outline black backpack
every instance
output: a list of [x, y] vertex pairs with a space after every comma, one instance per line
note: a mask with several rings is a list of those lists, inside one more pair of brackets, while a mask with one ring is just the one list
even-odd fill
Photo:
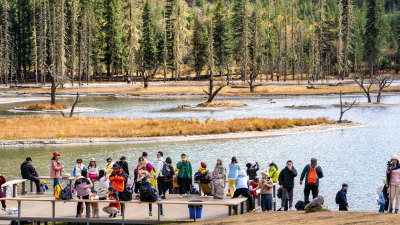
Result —
[[163, 175], [168, 177], [171, 176], [171, 170], [169, 166], [166, 162], [163, 162], [163, 167], [161, 172], [162, 174]]
[[336, 204], [342, 204], [342, 200], [340, 194], [341, 190], [337, 192], [335, 200], [336, 202]]
[[305, 202], [303, 201], [299, 201], [295, 204], [295, 208], [298, 210], [296, 211], [303, 211], [305, 207]]
[[72, 199], [72, 189], [70, 184], [68, 184], [65, 188], [61, 190], [60, 195], [60, 197], [58, 197], [62, 200], [66, 200], [67, 201]]
[[140, 194], [140, 200], [144, 202], [155, 202], [159, 199], [157, 189], [146, 179], [141, 182], [140, 189], [139, 188]]

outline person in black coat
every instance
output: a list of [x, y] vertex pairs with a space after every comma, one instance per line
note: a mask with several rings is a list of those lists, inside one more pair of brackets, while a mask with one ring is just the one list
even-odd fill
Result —
[[254, 180], [257, 176], [257, 172], [259, 169], [259, 165], [257, 161], [253, 166], [251, 163], [247, 163], [246, 165], [247, 169], [246, 171], [248, 176], [249, 176], [249, 180]]
[[348, 211], [349, 205], [348, 206], [347, 195], [348, 185], [343, 183], [342, 188], [339, 193], [340, 199], [339, 206], [339, 210], [342, 211]]
[[294, 179], [297, 175], [297, 171], [296, 170], [293, 166], [293, 161], [289, 160], [286, 165], [288, 165], [280, 172], [279, 177], [279, 179], [278, 179], [280, 187], [282, 191], [282, 205], [280, 210], [278, 211], [282, 210], [283, 207], [285, 211], [288, 211], [288, 205], [291, 211], [292, 209], [293, 201], [293, 197]]
[[120, 161], [118, 161], [118, 164], [120, 167], [125, 173], [125, 174], [129, 176], [130, 175], [129, 172], [128, 163], [126, 162], [126, 158], [125, 156], [121, 156], [120, 159]]
[[23, 179], [27, 179], [32, 181], [35, 183], [36, 187], [36, 192], [38, 193], [42, 193], [40, 186], [40, 183], [39, 174], [33, 166], [32, 163], [32, 159], [29, 157], [27, 157], [25, 161], [21, 164], [21, 175]]

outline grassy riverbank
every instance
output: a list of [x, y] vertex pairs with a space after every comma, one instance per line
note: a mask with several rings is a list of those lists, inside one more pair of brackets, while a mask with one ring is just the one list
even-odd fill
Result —
[[325, 118], [309, 119], [289, 119], [285, 118], [277, 119], [252, 118], [225, 120], [221, 121], [211, 120], [206, 120], [204, 123], [197, 120], [161, 120], [135, 119], [92, 117], [28, 117], [22, 117], [20, 118], [8, 118], [0, 119], [0, 140], [40, 139], [76, 138], [97, 137], [149, 137], [168, 136], [191, 135], [219, 134], [252, 131], [262, 131], [276, 129], [324, 124], [330, 124], [334, 122]]
[[[129, 95], [140, 96], [146, 96], [153, 95], [157, 96], [168, 95], [204, 95], [203, 89], [207, 90], [209, 86], [170, 86], [166, 85], [160, 86], [150, 86], [147, 90], [140, 86], [104, 87], [61, 88], [57, 90], [57, 94], [76, 94], [76, 92], [84, 93], [103, 94]], [[267, 86], [262, 86], [256, 87], [253, 93], [250, 92], [249, 88], [234, 88], [229, 86], [222, 89], [219, 95], [224, 96], [267, 95], [314, 95], [333, 94], [337, 94], [341, 91], [344, 93], [361, 93], [359, 86], [337, 86], [315, 85], [316, 89], [307, 89], [307, 87], [303, 85], [290, 85], [286, 86], [282, 85], [271, 85]], [[25, 88], [15, 91], [19, 93], [50, 93], [50, 88]], [[400, 86], [391, 86], [383, 90], [386, 91], [393, 91], [395, 92], [400, 91]], [[371, 87], [371, 92], [375, 92], [379, 89], [375, 86]]]
[[374, 212], [349, 212], [327, 211], [312, 213], [298, 212], [280, 212], [258, 213], [247, 214], [236, 216], [227, 217], [204, 221], [198, 224], [258, 224], [262, 225], [269, 224], [283, 224], [287, 225], [292, 224], [311, 224], [316, 225], [339, 224], [390, 224], [400, 219], [400, 215], [396, 214], [382, 214]]

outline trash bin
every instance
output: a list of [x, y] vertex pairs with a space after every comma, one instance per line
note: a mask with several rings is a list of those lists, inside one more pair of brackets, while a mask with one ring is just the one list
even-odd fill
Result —
[[[190, 219], [194, 219], [194, 218], [195, 206], [196, 208], [196, 219], [201, 219], [202, 215], [202, 211], [203, 205], [189, 205], [191, 204], [188, 205], [189, 211]], [[198, 200], [191, 200], [188, 202], [202, 202], [204, 201]]]

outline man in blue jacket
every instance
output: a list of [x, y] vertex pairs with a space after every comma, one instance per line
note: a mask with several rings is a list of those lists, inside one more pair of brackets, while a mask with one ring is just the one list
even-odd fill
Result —
[[312, 192], [313, 198], [313, 199], [317, 197], [319, 192], [319, 178], [323, 178], [323, 174], [322, 169], [317, 163], [317, 159], [316, 158], [312, 158], [311, 160], [311, 164], [307, 164], [304, 168], [301, 175], [300, 180], [300, 185], [304, 184], [303, 183], [304, 178], [305, 178], [304, 197], [304, 203], [307, 204], [309, 203], [309, 198], [310, 192]]
[[348, 185], [344, 183], [342, 186], [342, 188], [339, 192], [339, 195], [340, 201], [338, 202], [339, 206], [339, 211], [348, 211], [349, 206], [347, 200], [347, 195]]
[[292, 210], [293, 201], [293, 197], [294, 179], [297, 175], [297, 171], [296, 170], [293, 166], [293, 161], [289, 160], [286, 165], [287, 165], [281, 172], [279, 175], [279, 179], [278, 179], [280, 187], [282, 190], [282, 205], [280, 211], [281, 211], [283, 207], [285, 211], [288, 211], [288, 204], [291, 211]]

